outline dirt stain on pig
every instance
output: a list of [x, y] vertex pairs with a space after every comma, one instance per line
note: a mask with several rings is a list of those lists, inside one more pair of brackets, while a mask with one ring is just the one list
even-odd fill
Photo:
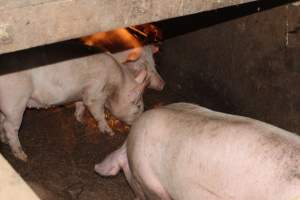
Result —
[[286, 169], [290, 169], [288, 171], [287, 177], [287, 180], [290, 182], [295, 181], [299, 181], [300, 179], [300, 148], [294, 147], [296, 148], [293, 148], [289, 155], [288, 160], [286, 163]]
[[286, 141], [278, 136], [278, 134], [272, 133], [264, 135], [263, 134], [261, 138], [260, 141], [263, 146], [267, 146], [267, 145], [271, 147], [271, 146], [274, 147], [279, 147], [281, 145], [286, 143]]
[[293, 169], [291, 170], [290, 171], [290, 180], [293, 179], [299, 179], [300, 181], [300, 172], [297, 171], [297, 169]]
[[210, 132], [209, 136], [212, 140], [213, 139], [221, 135], [230, 133], [239, 134], [243, 132], [243, 130], [249, 130], [250, 127], [251, 129], [250, 123], [245, 121], [240, 120], [224, 119], [216, 119], [218, 120], [214, 120], [214, 124], [213, 122], [209, 127], [208, 131]]

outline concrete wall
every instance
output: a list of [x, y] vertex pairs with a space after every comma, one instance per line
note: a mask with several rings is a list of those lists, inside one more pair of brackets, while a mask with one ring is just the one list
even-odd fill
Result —
[[[159, 59], [160, 71], [168, 83], [169, 88], [187, 101], [192, 101], [211, 108], [223, 111], [247, 116], [268, 122], [291, 131], [300, 133], [300, 30], [300, 8], [293, 6], [282, 6], [263, 11], [257, 12], [265, 9], [264, 5], [258, 4], [254, 7], [244, 9], [248, 11], [253, 10], [251, 15], [240, 17], [244, 10], [223, 10], [216, 14], [222, 18], [211, 15], [194, 16], [199, 24], [198, 29], [193, 28], [193, 32], [168, 38], [163, 44]], [[189, 23], [193, 18], [189, 18], [186, 23], [183, 18], [175, 27]], [[221, 22], [221, 18], [226, 19], [231, 18], [232, 20]], [[173, 25], [177, 23], [165, 22]]]

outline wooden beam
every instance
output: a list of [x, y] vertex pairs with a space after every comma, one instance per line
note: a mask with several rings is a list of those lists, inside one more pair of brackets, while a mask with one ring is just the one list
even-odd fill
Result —
[[0, 0], [0, 54], [65, 40], [79, 37], [101, 31], [107, 31], [115, 28], [146, 23], [195, 13], [248, 2], [255, 0], [88, 0]]
[[18, 199], [27, 200], [40, 200], [37, 196], [25, 182], [20, 176], [5, 159], [0, 153], [0, 181], [1, 179], [0, 186], [0, 199], [7, 200], [14, 200]]

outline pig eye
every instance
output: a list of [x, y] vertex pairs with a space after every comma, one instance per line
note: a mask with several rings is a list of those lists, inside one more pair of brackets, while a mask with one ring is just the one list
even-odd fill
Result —
[[137, 105], [138, 109], [141, 109], [142, 106], [143, 105], [139, 104]]
[[136, 102], [136, 105], [139, 110], [140, 108], [141, 110], [142, 106], [141, 102]]

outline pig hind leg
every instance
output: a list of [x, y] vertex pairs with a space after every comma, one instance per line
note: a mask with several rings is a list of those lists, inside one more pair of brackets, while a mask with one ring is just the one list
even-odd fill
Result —
[[144, 184], [143, 187], [147, 188], [143, 191], [145, 191], [145, 194], [148, 199], [168, 200], [172, 200], [172, 199], [168, 193], [161, 184], [158, 179], [157, 179], [153, 176], [149, 175], [148, 177], [149, 179], [143, 181]]
[[128, 182], [134, 192], [136, 196], [135, 200], [146, 200], [146, 198], [142, 188], [138, 181], [135, 179], [131, 171], [130, 170], [127, 158], [126, 156], [126, 161], [122, 168]]
[[18, 132], [22, 121], [24, 111], [25, 111], [28, 101], [32, 92], [32, 87], [30, 79], [24, 76], [20, 80], [20, 76], [13, 76], [6, 79], [1, 79], [0, 84], [0, 100], [1, 122], [1, 126], [3, 133], [6, 137], [7, 141], [11, 149], [14, 156], [24, 161], [27, 161], [27, 156], [22, 149], [18, 136]]
[[7, 141], [15, 157], [19, 158], [21, 160], [25, 161], [27, 160], [27, 156], [24, 152], [22, 148], [19, 140], [18, 133], [22, 120], [23, 114], [25, 110], [26, 106], [26, 103], [23, 103], [23, 105], [21, 104], [16, 105], [10, 112], [5, 112], [5, 117], [3, 121], [3, 130], [4, 130]]
[[[18, 133], [22, 120], [24, 111], [25, 111], [28, 100], [31, 92], [28, 89], [30, 85], [26, 84], [26, 82], [22, 82], [18, 84], [19, 88], [17, 93], [15, 90], [8, 90], [0, 88], [1, 99], [0, 103], [1, 117], [1, 126], [4, 136], [2, 139], [7, 139], [7, 143], [8, 143], [11, 149], [14, 156], [26, 162], [27, 157], [22, 148], [18, 137]], [[7, 84], [13, 83], [12, 81]]]

